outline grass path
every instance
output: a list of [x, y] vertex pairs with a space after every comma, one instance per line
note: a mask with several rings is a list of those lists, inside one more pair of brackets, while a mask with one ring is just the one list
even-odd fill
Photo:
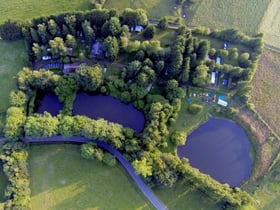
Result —
[[66, 210], [77, 209], [81, 210], [106, 209], [112, 209], [133, 210], [131, 209], [144, 210], [153, 209], [130, 179], [119, 165], [112, 168], [108, 167], [97, 161], [91, 160], [86, 160], [81, 157], [79, 151], [79, 147], [75, 145], [64, 145], [53, 145], [31, 146], [30, 151], [29, 166], [29, 170], [31, 178], [31, 189], [32, 193], [31, 198], [32, 209], [49, 210]]

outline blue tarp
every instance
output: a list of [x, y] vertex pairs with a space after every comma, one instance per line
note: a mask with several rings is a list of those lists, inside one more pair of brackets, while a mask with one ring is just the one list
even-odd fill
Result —
[[186, 100], [187, 102], [191, 102], [192, 100], [189, 96]]
[[223, 95], [221, 95], [220, 94], [219, 99], [224, 100], [227, 98]]

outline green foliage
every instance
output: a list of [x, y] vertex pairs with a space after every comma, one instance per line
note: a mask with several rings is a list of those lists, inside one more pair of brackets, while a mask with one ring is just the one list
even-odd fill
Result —
[[198, 86], [207, 86], [205, 85], [209, 84], [210, 77], [208, 73], [209, 72], [209, 68], [205, 65], [201, 64], [202, 65], [198, 65], [195, 69], [194, 75], [192, 80], [193, 84], [197, 85]]
[[153, 25], [148, 25], [143, 32], [143, 34], [144, 38], [148, 39], [152, 39], [156, 33], [156, 27]]
[[138, 9], [134, 10], [130, 8], [126, 8], [121, 15], [122, 20], [122, 24], [128, 25], [130, 29], [130, 27], [135, 27], [137, 25], [141, 25], [143, 26], [147, 25], [148, 21], [148, 19], [146, 13], [143, 9]]
[[15, 21], [7, 20], [1, 25], [0, 26], [0, 36], [3, 40], [12, 41], [18, 40], [22, 38], [21, 25]]
[[57, 135], [58, 131], [59, 121], [57, 117], [52, 117], [50, 113], [44, 112], [45, 113], [41, 115], [39, 114], [34, 114], [34, 116], [31, 116], [27, 117], [27, 118], [24, 129], [27, 137], [46, 137], [50, 136]]
[[94, 91], [101, 87], [101, 86], [103, 83], [104, 78], [102, 68], [100, 65], [88, 66], [84, 65], [80, 65], [78, 69], [76, 71], [76, 79], [79, 85], [80, 86], [81, 86], [83, 90]]
[[192, 104], [188, 107], [188, 111], [192, 114], [194, 114], [194, 115], [199, 113], [203, 108], [203, 106], [198, 104]]
[[102, 32], [103, 37], [112, 36], [118, 37], [118, 35], [119, 35], [121, 31], [121, 27], [120, 23], [119, 18], [115, 17], [111, 17], [111, 19], [105, 22], [102, 27], [101, 30], [101, 34]]
[[117, 57], [119, 53], [119, 48], [118, 39], [117, 41], [116, 37], [108, 36], [104, 41], [104, 46], [106, 53], [106, 57], [108, 57], [110, 61], [112, 61], [116, 60]]
[[8, 179], [9, 183], [6, 189], [5, 194], [6, 200], [4, 204], [4, 209], [18, 209], [31, 210], [30, 198], [29, 177], [27, 167], [27, 162], [28, 154], [23, 144], [19, 142], [10, 142], [2, 145], [0, 153], [0, 157], [3, 162], [3, 169]]
[[11, 140], [15, 141], [19, 139], [22, 136], [23, 132], [23, 128], [25, 121], [26, 117], [25, 116], [24, 109], [21, 107], [10, 107], [7, 111], [6, 123], [4, 131], [5, 133], [5, 137]]
[[11, 106], [21, 107], [25, 107], [27, 101], [27, 97], [25, 93], [21, 91], [12, 91], [10, 94], [10, 102]]
[[142, 158], [141, 160], [137, 160], [137, 159], [132, 162], [132, 166], [133, 166], [137, 174], [138, 174], [144, 177], [151, 176], [152, 174], [152, 167], [151, 165], [146, 158]]
[[187, 136], [184, 132], [174, 131], [171, 136], [170, 138], [172, 143], [176, 146], [184, 145], [186, 141]]
[[104, 163], [105, 164], [112, 167], [115, 166], [116, 166], [117, 163], [115, 157], [109, 153], [105, 152], [107, 153], [104, 153], [103, 161]]
[[168, 28], [168, 18], [166, 16], [162, 17], [159, 21], [159, 22], [157, 26], [159, 29], [164, 30]]

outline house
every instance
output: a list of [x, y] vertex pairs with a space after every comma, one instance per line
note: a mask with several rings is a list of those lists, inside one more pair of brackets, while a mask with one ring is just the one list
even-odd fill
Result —
[[216, 71], [212, 71], [211, 76], [211, 84], [216, 84], [216, 73], [217, 75]]
[[136, 26], [130, 28], [130, 31], [133, 32], [141, 32], [144, 28], [144, 27], [140, 25], [136, 25]]
[[221, 64], [221, 57], [218, 56], [216, 59], [216, 63], [219, 64]]
[[226, 49], [230, 48], [231, 44], [229, 42], [225, 42], [224, 45], [224, 49]]
[[102, 42], [98, 41], [97, 41], [95, 42], [94, 42], [91, 49], [91, 53], [90, 53], [92, 57], [95, 57], [104, 55], [104, 47]]
[[153, 86], [152, 83], [150, 83], [147, 88], [147, 91], [150, 92]]

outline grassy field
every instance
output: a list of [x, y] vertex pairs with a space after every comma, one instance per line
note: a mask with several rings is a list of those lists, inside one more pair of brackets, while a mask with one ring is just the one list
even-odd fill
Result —
[[105, 4], [105, 8], [117, 8], [121, 11], [125, 9], [126, 8], [141, 8], [146, 10], [148, 14], [149, 18], [156, 19], [161, 17], [164, 16], [171, 16], [180, 17], [180, 12], [178, 8], [173, 8], [176, 6], [175, 1], [167, 0], [133, 0], [135, 1], [127, 0], [118, 1], [114, 0], [107, 0]]
[[219, 209], [219, 207], [205, 196], [204, 194], [193, 188], [193, 186], [187, 184], [182, 182], [178, 182], [171, 188], [166, 188], [156, 189], [154, 190], [158, 197], [167, 205], [168, 209], [173, 210], [182, 210], [186, 209], [191, 210], [215, 210]]
[[264, 50], [259, 63], [258, 69], [254, 77], [252, 84], [254, 88], [252, 89], [251, 93], [251, 97], [250, 101], [254, 104], [257, 111], [263, 118], [272, 128], [280, 136], [280, 116], [275, 113], [280, 113], [280, 104], [279, 102], [280, 94], [277, 87], [279, 86], [280, 80], [280, 71], [279, 67], [280, 63], [280, 58], [279, 54], [272, 52], [268, 50]]
[[92, 160], [86, 160], [81, 157], [79, 151], [79, 146], [73, 145], [44, 145], [40, 146], [36, 145], [30, 147], [29, 168], [31, 183], [31, 189], [32, 193], [31, 198], [32, 209], [49, 210], [90, 210], [115, 209], [130, 210], [153, 209], [152, 207], [132, 181], [125, 173], [121, 166], [111, 167], [105, 166], [100, 162]]
[[0, 23], [8, 19], [19, 20], [27, 20], [31, 19], [35, 17], [45, 16], [53, 14], [58, 14], [63, 12], [67, 12], [79, 10], [86, 10], [90, 8], [90, 0], [58, 0], [60, 1], [54, 0], [41, 0], [39, 4], [37, 0], [10, 0], [8, 1], [1, 1], [0, 8]]
[[1, 134], [1, 129], [4, 122], [5, 112], [9, 105], [9, 95], [11, 90], [16, 88], [16, 77], [15, 77], [18, 71], [21, 70], [24, 65], [23, 59], [26, 58], [26, 53], [24, 47], [24, 45], [22, 41], [14, 42], [9, 42], [1, 41], [0, 39], [0, 79], [1, 77], [0, 86], [0, 132]]
[[279, 32], [280, 28], [279, 24], [280, 20], [280, 7], [279, 0], [271, 0], [267, 10], [266, 11], [262, 21], [260, 25], [260, 29], [259, 30], [265, 34], [265, 38], [266, 42], [274, 46], [279, 47], [280, 47], [280, 37]]
[[238, 0], [209, 0], [205, 1], [201, 1], [196, 9], [193, 19], [186, 21], [189, 21], [191, 25], [200, 26], [202, 25], [207, 27], [214, 28], [230, 28], [235, 27], [240, 29], [244, 32], [250, 33], [254, 33], [258, 31], [259, 25], [261, 23], [263, 15], [265, 14], [267, 8], [270, 1], [268, 0], [246, 0], [242, 1]]

